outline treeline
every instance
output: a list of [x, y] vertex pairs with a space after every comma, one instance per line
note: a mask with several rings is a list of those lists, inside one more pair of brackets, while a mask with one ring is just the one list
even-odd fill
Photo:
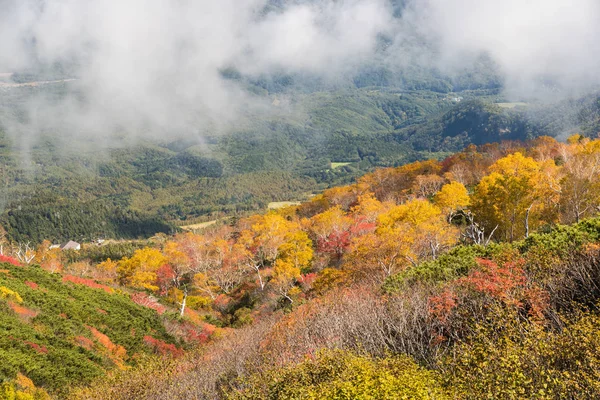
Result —
[[131, 210], [118, 207], [105, 200], [98, 200], [86, 202], [62, 198], [56, 195], [46, 192], [42, 192], [8, 206], [8, 211], [0, 217], [0, 225], [4, 227], [10, 239], [15, 242], [26, 242], [41, 243], [45, 238], [57, 242], [72, 240], [84, 242], [88, 242], [102, 238], [147, 238], [158, 232], [170, 233], [174, 230], [172, 226], [155, 217]]

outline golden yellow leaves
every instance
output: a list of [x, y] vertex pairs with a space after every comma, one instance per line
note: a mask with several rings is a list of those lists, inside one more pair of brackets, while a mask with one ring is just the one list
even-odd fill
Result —
[[121, 283], [137, 288], [157, 291], [159, 287], [155, 285], [156, 279], [156, 271], [167, 262], [167, 258], [157, 249], [151, 248], [144, 248], [135, 251], [134, 255], [130, 258], [125, 258], [118, 262], [117, 273]]

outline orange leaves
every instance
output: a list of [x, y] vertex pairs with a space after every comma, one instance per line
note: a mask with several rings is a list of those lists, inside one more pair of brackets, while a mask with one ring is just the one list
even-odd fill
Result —
[[127, 355], [126, 349], [122, 346], [114, 344], [108, 336], [99, 331], [95, 328], [91, 326], [86, 326], [96, 340], [106, 351], [108, 356], [118, 367], [123, 368], [123, 362]]
[[35, 258], [42, 268], [50, 272], [55, 273], [63, 271], [64, 259], [61, 249], [57, 248], [50, 249], [51, 244], [48, 240], [44, 240], [37, 248]]
[[8, 302], [9, 306], [13, 311], [18, 316], [25, 321], [28, 321], [36, 317], [39, 313], [38, 311], [22, 306], [11, 301]]
[[379, 215], [389, 210], [389, 208], [394, 204], [387, 202], [389, 203], [383, 203], [376, 199], [372, 192], [368, 192], [358, 197], [358, 204], [351, 210], [353, 215], [355, 219], [364, 221], [368, 223], [374, 223]]
[[97, 279], [110, 281], [117, 278], [117, 271], [118, 263], [108, 258], [108, 259], [98, 264], [94, 270], [95, 275]]
[[[431, 160], [412, 163], [395, 168], [389, 168], [379, 169], [370, 174], [366, 175], [359, 179], [358, 186], [374, 193], [377, 198], [382, 201], [390, 200], [397, 201], [401, 201], [409, 197], [412, 191], [430, 193], [440, 182], [433, 182], [437, 179], [430, 177], [424, 178], [425, 176], [432, 175], [439, 173], [441, 169], [441, 164], [437, 161]], [[421, 180], [421, 184], [416, 184], [417, 177], [422, 176]]]
[[78, 336], [76, 337], [75, 338], [75, 343], [79, 346], [84, 348], [88, 350], [92, 350], [94, 346], [94, 342], [90, 339], [84, 336]]

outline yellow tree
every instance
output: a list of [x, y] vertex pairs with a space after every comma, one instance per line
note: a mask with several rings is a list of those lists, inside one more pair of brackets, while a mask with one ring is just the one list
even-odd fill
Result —
[[245, 229], [241, 232], [237, 241], [235, 251], [239, 253], [245, 268], [256, 273], [261, 290], [265, 290], [266, 282], [261, 272], [265, 267], [273, 265], [279, 254], [280, 247], [284, 242], [289, 231], [298, 225], [288, 221], [280, 215], [273, 213], [262, 216], [256, 216], [252, 218], [252, 224], [249, 229]]
[[62, 252], [59, 248], [50, 248], [51, 244], [47, 239], [38, 246], [36, 251], [35, 258], [42, 268], [52, 273], [61, 272], [63, 269], [64, 262], [64, 258]]
[[94, 278], [100, 280], [104, 280], [108, 281], [113, 282], [118, 276], [117, 272], [118, 262], [112, 260], [109, 258], [104, 261], [96, 265], [94, 272]]
[[120, 283], [125, 285], [129, 285], [136, 288], [145, 289], [156, 291], [159, 289], [156, 285], [157, 276], [156, 273], [160, 267], [166, 264], [167, 260], [159, 250], [152, 248], [144, 248], [135, 251], [131, 258], [124, 258], [118, 262], [117, 273]]
[[435, 194], [434, 199], [435, 205], [441, 209], [443, 214], [447, 215], [450, 218], [455, 211], [464, 209], [470, 205], [470, 198], [466, 187], [461, 183], [454, 181], [443, 186], [440, 191]]
[[556, 168], [551, 160], [540, 163], [529, 157], [524, 157], [521, 153], [517, 152], [500, 159], [490, 167], [491, 173], [483, 178], [477, 186], [472, 197], [472, 209], [480, 224], [488, 231], [496, 229], [502, 238], [511, 241], [528, 235], [531, 227], [537, 227], [544, 223], [553, 223], [559, 192], [559, 187], [556, 177]]
[[222, 238], [217, 238], [210, 243], [208, 254], [210, 260], [209, 267], [197, 273], [194, 277], [194, 281], [196, 288], [207, 294], [214, 300], [220, 292], [227, 294], [231, 292], [242, 280], [243, 276], [243, 268], [240, 266], [244, 260], [243, 253], [238, 252], [233, 241]]
[[291, 292], [294, 288], [297, 280], [301, 274], [301, 269], [308, 267], [313, 257], [313, 252], [312, 243], [307, 234], [296, 226], [295, 229], [287, 234], [284, 242], [279, 248], [279, 256], [274, 265], [272, 279], [270, 282], [276, 292], [293, 303]]
[[440, 209], [424, 199], [415, 199], [394, 207], [379, 216], [377, 229], [373, 232], [354, 238], [344, 267], [352, 272], [355, 278], [375, 280], [378, 284], [387, 277], [417, 263], [421, 259], [435, 258], [444, 249], [457, 242], [458, 236], [458, 230], [447, 223]]
[[424, 199], [414, 199], [391, 209], [388, 213], [382, 214], [379, 219], [379, 225], [375, 233], [380, 235], [391, 234], [396, 230], [400, 232], [405, 236], [411, 237], [414, 242], [411, 248], [411, 252], [420, 259], [429, 258], [436, 258], [440, 251], [450, 246], [456, 242], [458, 237], [458, 233], [457, 229], [447, 223], [439, 207], [436, 206]]
[[355, 280], [373, 280], [377, 283], [381, 283], [386, 278], [400, 271], [415, 262], [417, 257], [413, 250], [415, 238], [400, 228], [396, 229], [390, 229], [376, 233], [373, 232], [354, 238], [351, 245], [348, 257], [344, 264], [344, 269], [350, 271]]
[[383, 203], [378, 200], [372, 192], [366, 192], [358, 197], [358, 204], [351, 209], [352, 214], [356, 220], [361, 220], [368, 223], [373, 223], [377, 220], [378, 216], [389, 209], [393, 203]]

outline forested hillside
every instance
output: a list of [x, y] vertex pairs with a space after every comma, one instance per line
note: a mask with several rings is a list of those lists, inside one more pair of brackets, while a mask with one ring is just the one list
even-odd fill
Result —
[[[282, 91], [268, 89], [256, 95], [258, 100], [272, 102], [267, 113], [245, 116], [230, 132], [179, 137], [175, 133], [169, 141], [147, 139], [135, 142], [118, 136], [96, 137], [82, 142], [75, 133], [46, 131], [30, 142], [0, 130], [0, 172], [2, 176], [0, 199], [0, 223], [13, 240], [36, 243], [44, 239], [89, 241], [101, 238], [142, 238], [159, 231], [169, 233], [177, 226], [216, 219], [226, 215], [242, 216], [265, 209], [270, 202], [307, 200], [311, 195], [331, 186], [345, 183], [377, 167], [401, 165], [412, 161], [433, 158], [441, 159], [471, 143], [481, 144], [504, 140], [526, 140], [542, 135], [563, 136], [578, 129], [594, 137], [599, 119], [597, 101], [594, 96], [551, 104], [507, 104], [496, 89], [466, 90], [452, 93], [384, 87], [336, 89], [304, 93], [300, 90]], [[0, 123], [27, 113], [22, 109], [28, 98], [42, 95], [65, 96], [71, 89], [65, 84], [53, 86], [9, 89], [1, 95]]]
[[[440, 161], [428, 160], [373, 171], [350, 185], [329, 189], [300, 205], [217, 224], [197, 233], [155, 236], [153, 242], [113, 243], [66, 252], [49, 248], [47, 241], [31, 252], [30, 265], [7, 265], [0, 286], [4, 286], [2, 316], [24, 334], [19, 350], [43, 366], [59, 348], [88, 356], [86, 343], [94, 343], [96, 330], [126, 350], [121, 358], [96, 368], [78, 354], [73, 363], [89, 363], [89, 379], [98, 376], [89, 388], [78, 388], [79, 378], [67, 371], [53, 378], [19, 363], [17, 354], [4, 374], [10, 380], [4, 391], [38, 391], [63, 396], [52, 379], [63, 379], [72, 399], [163, 399], [190, 398], [225, 399], [295, 398], [392, 398], [398, 394], [411, 398], [503, 398], [596, 398], [600, 393], [598, 359], [600, 257], [600, 173], [600, 141], [574, 135], [564, 144], [546, 136], [530, 141], [471, 146]], [[131, 313], [147, 313], [127, 324], [147, 324], [142, 327], [116, 326], [121, 311], [110, 312], [114, 300]], [[64, 333], [47, 335], [45, 321], [55, 321], [51, 329], [63, 329], [58, 309], [75, 319]], [[81, 299], [85, 291], [86, 300], [77, 307], [108, 312], [72, 311], [69, 298]], [[136, 366], [104, 375], [105, 368], [122, 361]], [[57, 306], [44, 300], [53, 291], [67, 298]], [[129, 357], [137, 352], [154, 351], [164, 356], [155, 358]], [[6, 333], [8, 344], [18, 336]], [[88, 341], [74, 341], [78, 334]]]

